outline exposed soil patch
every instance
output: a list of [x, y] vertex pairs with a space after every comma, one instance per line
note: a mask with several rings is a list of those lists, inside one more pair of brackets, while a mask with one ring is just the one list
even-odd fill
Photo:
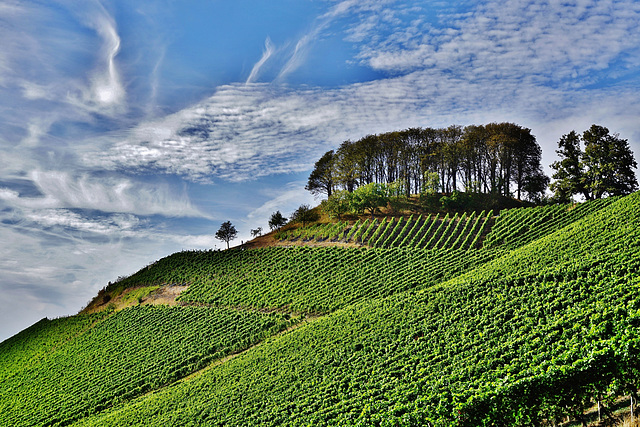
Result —
[[188, 286], [178, 285], [167, 285], [159, 288], [155, 291], [151, 292], [148, 296], [142, 299], [141, 303], [147, 305], [145, 304], [157, 305], [161, 304], [173, 306], [178, 304], [176, 300], [177, 298]]
[[168, 305], [173, 306], [178, 304], [176, 299], [188, 286], [170, 284], [159, 286], [136, 286], [125, 289], [118, 295], [112, 298], [110, 295], [101, 293], [85, 308], [80, 313], [86, 314], [98, 312], [107, 309], [112, 309], [119, 310], [128, 307], [138, 305]]

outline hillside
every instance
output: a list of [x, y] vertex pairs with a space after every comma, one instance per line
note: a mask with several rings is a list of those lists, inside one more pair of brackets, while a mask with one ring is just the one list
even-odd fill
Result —
[[[291, 230], [278, 237], [283, 245], [249, 250], [182, 252], [164, 258], [104, 290], [88, 312], [67, 318], [42, 321], [0, 344], [0, 425], [430, 425], [446, 426], [509, 425], [555, 425], [568, 417], [582, 423], [586, 410], [599, 401], [605, 416], [619, 396], [636, 396], [640, 379], [640, 273], [640, 192], [623, 198], [612, 198], [578, 205], [511, 209], [499, 213], [349, 222]], [[295, 243], [344, 245], [324, 247], [299, 246]]]

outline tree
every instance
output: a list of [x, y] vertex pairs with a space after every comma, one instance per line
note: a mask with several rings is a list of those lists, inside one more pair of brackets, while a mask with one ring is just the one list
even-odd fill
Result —
[[252, 237], [255, 237], [254, 238], [261, 235], [262, 233], [262, 227], [258, 227], [258, 228], [250, 230]]
[[322, 201], [321, 205], [321, 209], [331, 218], [336, 218], [340, 220], [342, 215], [349, 212], [351, 208], [350, 204], [351, 202], [351, 193], [345, 190], [338, 190], [333, 193], [328, 199]]
[[333, 171], [335, 175], [335, 181], [344, 189], [352, 193], [358, 185], [359, 181], [360, 171], [357, 160], [357, 148], [355, 144], [347, 140], [342, 143], [335, 154]]
[[610, 134], [608, 128], [593, 124], [591, 128], [583, 133], [583, 139], [585, 146], [583, 157], [583, 163], [586, 170], [585, 188], [589, 191], [592, 199], [601, 199], [604, 195], [613, 196], [628, 194], [638, 189], [638, 182], [632, 169], [637, 168], [637, 163], [626, 139], [621, 139], [618, 134]]
[[584, 173], [583, 166], [581, 162], [583, 154], [580, 147], [580, 137], [574, 130], [569, 133], [562, 136], [558, 143], [559, 149], [555, 151], [561, 159], [553, 163], [550, 167], [556, 171], [551, 177], [555, 180], [550, 186], [551, 191], [554, 192], [553, 200], [559, 203], [567, 203], [571, 201], [574, 194], [583, 194], [587, 199], [587, 193], [584, 186]]
[[295, 210], [291, 217], [291, 222], [302, 222], [303, 227], [309, 222], [317, 221], [320, 218], [317, 212], [311, 209], [311, 208], [308, 204], [304, 204], [299, 206], [299, 208]]
[[[588, 200], [599, 199], [605, 196], [612, 196], [628, 194], [638, 189], [638, 183], [633, 169], [637, 168], [637, 163], [626, 139], [621, 139], [618, 134], [611, 134], [607, 128], [594, 124], [580, 136], [574, 131], [562, 137], [558, 143], [560, 148], [557, 152], [561, 159], [550, 166], [556, 171], [553, 175], [554, 181], [550, 187], [554, 194], [553, 200], [560, 202], [568, 202], [575, 194], [581, 194]], [[584, 151], [581, 150], [581, 141], [584, 145]]]
[[315, 164], [314, 168], [310, 175], [305, 189], [309, 191], [316, 196], [323, 194], [326, 194], [328, 198], [332, 195], [334, 187], [333, 168], [334, 151], [330, 150], [323, 155]]
[[375, 182], [360, 187], [355, 190], [354, 191], [351, 198], [352, 209], [358, 213], [364, 212], [368, 208], [373, 219], [374, 214], [377, 209], [382, 206], [386, 206], [388, 200], [387, 189], [384, 184], [376, 183]]
[[222, 224], [220, 228], [215, 235], [216, 239], [226, 242], [227, 246], [227, 249], [229, 249], [229, 242], [234, 239], [235, 239], [237, 235], [237, 231], [230, 221], [227, 221]]
[[271, 230], [278, 229], [279, 229], [287, 223], [287, 219], [283, 216], [279, 210], [272, 214], [269, 220], [269, 226]]

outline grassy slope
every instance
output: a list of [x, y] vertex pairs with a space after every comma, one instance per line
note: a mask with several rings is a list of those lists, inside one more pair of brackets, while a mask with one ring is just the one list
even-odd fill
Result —
[[593, 393], [627, 393], [625, 382], [638, 381], [640, 306], [638, 300], [640, 260], [640, 195], [633, 194], [580, 221], [439, 286], [418, 292], [413, 291], [347, 306], [322, 319], [255, 348], [222, 365], [211, 367], [193, 378], [82, 421], [79, 425], [161, 425], [232, 425], [423, 424], [428, 420], [437, 425], [477, 425], [498, 420], [511, 425], [540, 422], [540, 417], [579, 415]]

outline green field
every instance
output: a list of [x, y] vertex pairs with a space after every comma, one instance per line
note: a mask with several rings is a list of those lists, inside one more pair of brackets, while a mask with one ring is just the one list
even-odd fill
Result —
[[636, 395], [640, 380], [640, 192], [629, 196], [571, 205], [558, 205], [446, 216], [418, 216], [317, 225], [286, 231], [278, 237], [284, 242], [351, 242], [361, 247], [275, 247], [251, 250], [180, 252], [163, 259], [106, 289], [114, 294], [133, 286], [188, 285], [176, 306], [137, 306], [41, 322], [0, 344], [0, 425], [81, 425], [85, 426], [160, 425], [415, 425], [454, 426], [505, 425], [554, 425], [568, 417], [580, 423], [587, 409], [600, 402], [605, 414], [619, 397]]

